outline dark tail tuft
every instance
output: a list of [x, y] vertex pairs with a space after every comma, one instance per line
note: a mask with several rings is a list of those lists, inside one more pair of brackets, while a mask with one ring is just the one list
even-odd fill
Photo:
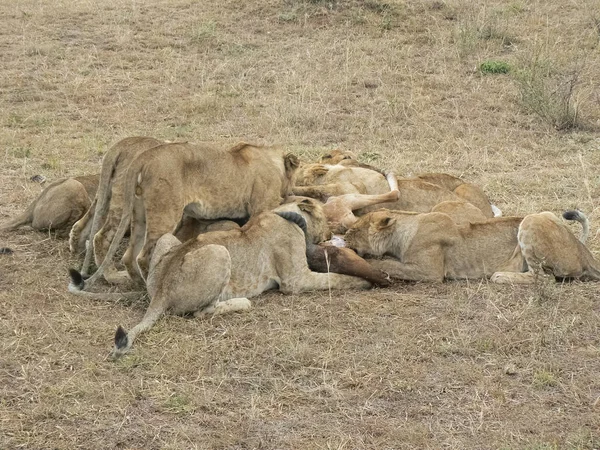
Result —
[[577, 210], [568, 210], [562, 213], [562, 215], [564, 219], [571, 221], [577, 221], [581, 220], [581, 212]]
[[293, 212], [284, 211], [282, 212], [277, 212], [276, 214], [285, 219], [289, 221], [294, 223], [299, 226], [306, 236], [307, 234], [307, 224], [304, 218], [300, 214]]
[[126, 347], [128, 343], [128, 338], [126, 330], [124, 329], [119, 325], [116, 331], [115, 336], [115, 345], [117, 349], [122, 349]]
[[10, 248], [6, 247], [2, 247], [1, 249], [0, 247], [0, 254], [6, 255], [10, 255], [14, 254], [14, 251]]
[[75, 269], [70, 268], [72, 269], [69, 269], [69, 273], [71, 278], [71, 286], [72, 286], [78, 290], [84, 290], [85, 281], [81, 273]]

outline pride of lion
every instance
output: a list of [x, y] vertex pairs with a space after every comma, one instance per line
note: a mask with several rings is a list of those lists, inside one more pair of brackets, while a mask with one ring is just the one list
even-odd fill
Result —
[[[117, 142], [104, 156], [100, 174], [63, 179], [50, 184], [21, 215], [0, 225], [0, 232], [28, 225], [35, 229], [70, 230], [69, 249], [84, 258], [79, 270], [71, 269], [70, 293], [98, 299], [119, 298], [146, 291], [151, 299], [143, 319], [128, 332], [119, 325], [112, 354], [116, 357], [128, 353], [137, 335], [149, 329], [163, 314], [193, 314], [197, 317], [250, 309], [250, 299], [272, 288], [288, 294], [315, 290], [384, 288], [398, 282], [439, 282], [446, 280], [485, 278], [500, 284], [534, 283], [543, 278], [600, 280], [600, 264], [585, 246], [590, 222], [581, 211], [565, 211], [562, 218], [582, 224], [582, 235], [577, 239], [561, 219], [550, 212], [533, 213], [522, 217], [503, 217], [481, 188], [451, 174], [425, 173], [405, 178], [361, 162], [350, 151], [332, 150], [315, 163], [303, 162], [280, 147], [259, 146], [243, 142], [230, 146], [214, 143], [165, 142], [149, 137], [130, 137]], [[131, 292], [116, 293], [89, 291], [100, 278]], [[128, 234], [127, 248], [121, 258], [121, 271], [115, 257]]]

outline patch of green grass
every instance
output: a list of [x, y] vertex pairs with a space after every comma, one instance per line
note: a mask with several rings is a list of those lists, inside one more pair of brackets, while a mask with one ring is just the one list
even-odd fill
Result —
[[492, 61], [485, 61], [481, 63], [479, 69], [482, 73], [487, 74], [504, 74], [509, 73], [511, 68], [509, 64], [505, 62], [501, 61], [496, 61], [490, 60]]
[[56, 156], [52, 156], [48, 158], [46, 162], [42, 163], [41, 167], [45, 169], [49, 169], [56, 170], [60, 169], [61, 165], [61, 163], [60, 159]]
[[31, 147], [13, 147], [10, 152], [14, 157], [19, 158], [29, 158], [31, 155]]
[[553, 387], [558, 385], [558, 379], [552, 372], [542, 369], [535, 372], [533, 376], [533, 383], [534, 387], [542, 389], [544, 388]]
[[163, 404], [165, 411], [173, 414], [182, 415], [193, 413], [196, 408], [195, 407], [189, 397], [187, 395], [172, 393]]
[[366, 151], [368, 152], [364, 152], [360, 155], [360, 159], [367, 163], [370, 163], [376, 161], [381, 157], [380, 153], [376, 152]]
[[211, 20], [202, 23], [193, 30], [191, 38], [193, 42], [202, 43], [213, 40], [216, 36], [217, 26], [216, 22]]

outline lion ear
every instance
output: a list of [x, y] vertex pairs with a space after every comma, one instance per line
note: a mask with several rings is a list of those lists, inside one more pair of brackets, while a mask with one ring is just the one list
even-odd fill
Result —
[[298, 208], [302, 211], [309, 213], [313, 212], [315, 208], [315, 207], [314, 203], [307, 199], [305, 199], [298, 203]]
[[313, 167], [310, 170], [311, 175], [315, 177], [322, 176], [327, 174], [329, 170], [325, 167], [322, 165], [317, 165]]
[[385, 229], [390, 227], [396, 223], [396, 219], [392, 217], [388, 216], [385, 217], [380, 219], [376, 224], [377, 228], [381, 230]]
[[291, 173], [295, 171], [300, 165], [300, 162], [297, 156], [293, 154], [289, 153], [284, 156], [284, 164], [286, 172]]

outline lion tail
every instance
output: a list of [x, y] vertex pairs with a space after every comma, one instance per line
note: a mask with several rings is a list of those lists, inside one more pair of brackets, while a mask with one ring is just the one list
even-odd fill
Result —
[[71, 280], [67, 290], [76, 295], [85, 297], [96, 300], [109, 301], [130, 300], [142, 297], [146, 293], [142, 291], [134, 291], [122, 293], [103, 293], [89, 292], [84, 290], [85, 284], [85, 279], [81, 273], [75, 269], [70, 268], [69, 272]]
[[[143, 155], [134, 160], [128, 169], [125, 183], [124, 196], [124, 204], [121, 219], [113, 237], [104, 259], [95, 272], [91, 277], [85, 280], [79, 290], [85, 290], [102, 276], [106, 268], [111, 262], [129, 226], [133, 210], [136, 187], [141, 180], [141, 169], [145, 161]], [[72, 293], [71, 288], [72, 284], [68, 286]]]
[[306, 243], [307, 249], [314, 245], [310, 240], [308, 234], [307, 224], [305, 219], [299, 214], [295, 212], [285, 211], [280, 212], [275, 213], [284, 219], [289, 221], [295, 224], [300, 227], [304, 234]]
[[589, 235], [589, 221], [586, 215], [582, 212], [578, 210], [567, 210], [562, 214], [563, 218], [569, 221], [575, 221], [579, 222], [582, 226], [582, 230], [579, 239], [584, 245]]

